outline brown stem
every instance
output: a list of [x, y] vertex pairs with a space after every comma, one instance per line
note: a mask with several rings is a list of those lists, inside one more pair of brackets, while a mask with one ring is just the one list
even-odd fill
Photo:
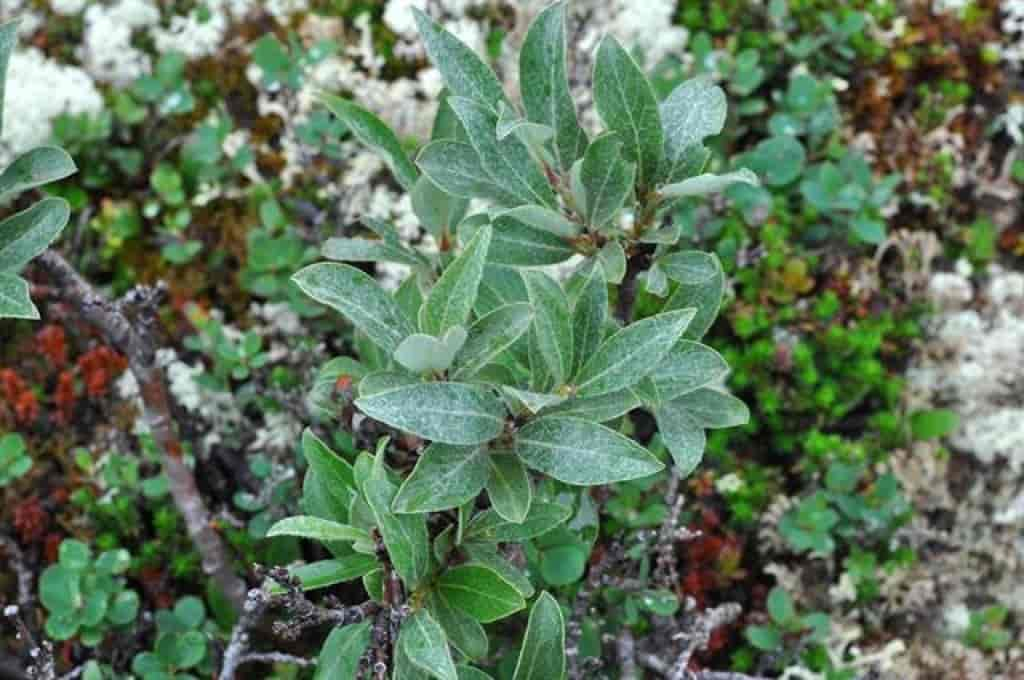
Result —
[[[157, 322], [155, 312], [158, 291], [148, 288], [136, 288], [115, 304], [100, 294], [59, 254], [51, 250], [42, 254], [37, 261], [85, 320], [101, 330], [111, 344], [128, 359], [129, 367], [140, 387], [145, 419], [161, 457], [172, 497], [185, 522], [187, 532], [200, 556], [204, 573], [211, 578], [236, 610], [240, 610], [245, 600], [246, 586], [234, 569], [230, 553], [220, 535], [216, 532], [192, 471], [185, 463], [182, 456], [183, 448], [175, 427], [170, 397], [163, 372], [156, 362], [156, 351], [152, 330]], [[134, 323], [128, 314], [134, 312]]]

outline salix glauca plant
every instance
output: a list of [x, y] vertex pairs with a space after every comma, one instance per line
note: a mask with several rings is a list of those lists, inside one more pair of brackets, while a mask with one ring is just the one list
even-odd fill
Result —
[[[447, 85], [430, 141], [411, 161], [394, 134], [374, 115], [338, 97], [324, 96], [325, 103], [356, 137], [382, 155], [397, 182], [410, 192], [415, 213], [440, 247], [430, 254], [403, 245], [392, 225], [366, 219], [376, 238], [334, 238], [325, 243], [328, 260], [401, 263], [412, 272], [393, 295], [360, 268], [337, 262], [313, 263], [293, 278], [310, 297], [340, 312], [355, 328], [359, 360], [337, 359], [329, 383], [342, 371], [356, 382], [354, 407], [366, 417], [425, 442], [411, 471], [386, 441], [349, 464], [308, 431], [303, 446], [309, 465], [304, 491], [307, 515], [280, 521], [269, 533], [320, 539], [337, 558], [300, 567], [296, 573], [308, 589], [362, 577], [369, 594], [391, 612], [404, 612], [395, 641], [386, 640], [389, 627], [367, 621], [334, 630], [320, 657], [331, 678], [353, 678], [364, 650], [372, 644], [394, 678], [489, 678], [467, 665], [488, 655], [486, 625], [531, 606], [514, 673], [515, 680], [557, 680], [565, 673], [565, 620], [554, 596], [536, 592], [530, 578], [502, 556], [501, 545], [528, 541], [586, 513], [595, 527], [597, 514], [586, 488], [656, 475], [666, 464], [629, 434], [631, 411], [651, 411], [679, 475], [689, 475], [702, 459], [706, 429], [744, 424], [748, 409], [720, 386], [729, 368], [718, 353], [699, 342], [716, 315], [723, 295], [723, 271], [714, 255], [677, 249], [678, 232], [663, 217], [677, 198], [719, 191], [734, 181], [757, 181], [746, 169], [724, 175], [701, 174], [710, 154], [702, 140], [721, 131], [727, 111], [723, 91], [701, 80], [684, 83], [660, 104], [642, 70], [616, 39], [606, 37], [595, 54], [594, 101], [607, 130], [591, 139], [580, 126], [566, 76], [566, 6], [559, 2], [539, 14], [525, 39], [519, 65], [523, 112], [511, 102], [492, 70], [467, 47], [421, 12], [416, 16], [426, 49]], [[641, 316], [631, 304], [640, 278], [661, 308]], [[553, 264], [567, 273], [560, 279], [544, 269]], [[471, 212], [472, 198], [488, 207]]]
[[[0, 318], [39, 319], [39, 314], [29, 295], [29, 285], [17, 274], [25, 265], [49, 246], [67, 224], [70, 214], [69, 204], [63, 199], [50, 196], [0, 222]], [[67, 177], [76, 171], [76, 166], [68, 154], [58, 147], [39, 147], [22, 154], [0, 173], [0, 201], [7, 203], [18, 193]], [[0, 132], [2, 132], [2, 114], [7, 68], [17, 37], [17, 20], [0, 25]]]

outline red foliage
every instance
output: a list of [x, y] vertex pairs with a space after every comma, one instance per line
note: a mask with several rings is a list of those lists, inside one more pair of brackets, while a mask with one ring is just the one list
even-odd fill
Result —
[[55, 424], [66, 426], [71, 422], [76, 397], [74, 389], [74, 374], [69, 370], [65, 370], [60, 373], [53, 397], [56, 410], [54, 417]]
[[37, 345], [40, 352], [48, 358], [55, 368], [62, 368], [68, 362], [68, 351], [65, 332], [62, 327], [54, 324], [47, 324], [36, 334]]
[[60, 533], [52, 532], [46, 535], [43, 548], [43, 552], [44, 558], [47, 563], [53, 563], [57, 562], [59, 555], [59, 547], [64, 538]]
[[27, 545], [39, 541], [49, 526], [49, 515], [44, 509], [38, 497], [33, 496], [15, 505], [13, 513], [13, 524], [21, 539], [21, 542]]
[[107, 393], [110, 385], [127, 367], [127, 361], [123, 356], [106, 346], [100, 346], [88, 351], [78, 359], [77, 365], [90, 397], [100, 397]]
[[0, 369], [0, 389], [7, 404], [13, 408], [17, 422], [22, 425], [27, 425], [35, 421], [39, 414], [39, 405], [35, 395], [28, 387], [24, 380], [12, 369]]

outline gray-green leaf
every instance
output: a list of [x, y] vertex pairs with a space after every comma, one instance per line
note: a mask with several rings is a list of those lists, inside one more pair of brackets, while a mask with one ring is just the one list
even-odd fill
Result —
[[419, 174], [415, 166], [406, 155], [393, 131], [374, 114], [348, 101], [333, 95], [321, 94], [320, 99], [334, 115], [340, 119], [360, 142], [371, 148], [380, 155], [396, 179], [406, 191], [411, 191], [416, 183]]
[[474, 305], [491, 241], [492, 230], [490, 225], [485, 225], [474, 236], [462, 252], [445, 270], [441, 277], [431, 290], [420, 312], [420, 324], [423, 331], [432, 335], [439, 336], [455, 326], [466, 324]]
[[417, 164], [426, 176], [442, 190], [454, 196], [465, 198], [480, 198], [492, 201], [500, 205], [515, 206], [523, 203], [518, 196], [491, 178], [485, 169], [479, 155], [472, 145], [464, 142], [442, 139], [428, 144], [422, 149], [417, 159]]
[[[350, 554], [336, 559], [322, 560], [289, 569], [289, 574], [298, 579], [304, 591], [310, 591], [357, 579], [379, 567], [375, 556], [359, 554]], [[286, 592], [283, 587], [275, 583], [270, 588], [271, 594], [280, 594]]]
[[488, 623], [502, 619], [524, 608], [526, 603], [516, 588], [496, 572], [485, 566], [469, 564], [459, 566], [446, 570], [438, 581], [437, 587], [441, 594], [453, 605], [469, 614], [482, 623]]
[[15, 318], [36, 320], [40, 318], [38, 310], [30, 298], [30, 290], [28, 282], [14, 274], [0, 271], [0, 318]]
[[[692, 340], [700, 340], [710, 327], [717, 315], [723, 298], [725, 287], [725, 277], [720, 262], [713, 254], [715, 269], [714, 275], [699, 283], [692, 284], [681, 282], [675, 291], [666, 303], [663, 311], [667, 311], [691, 308], [696, 308], [696, 314], [684, 333], [683, 337]], [[672, 277], [672, 272], [665, 271]]]
[[741, 400], [730, 394], [712, 388], [701, 388], [675, 399], [672, 404], [688, 412], [702, 427], [712, 429], [727, 428], [745, 425], [749, 420], [749, 409]]
[[337, 237], [327, 239], [321, 250], [323, 256], [331, 260], [355, 262], [393, 262], [413, 266], [423, 265], [425, 261], [412, 251], [400, 246], [388, 243], [382, 240], [374, 240], [358, 238], [345, 238]]
[[456, 446], [435, 442], [428, 447], [419, 458], [414, 469], [401, 486], [392, 504], [393, 511], [399, 513], [419, 513], [436, 512], [456, 507], [476, 497], [486, 484], [490, 473], [487, 460], [488, 456], [486, 449], [478, 446]]
[[664, 150], [664, 139], [657, 99], [650, 83], [632, 56], [612, 36], [606, 36], [599, 45], [596, 57], [594, 76], [594, 97], [597, 110], [608, 129], [618, 133], [623, 143], [623, 155], [627, 160], [637, 163], [637, 182], [640, 187], [650, 187], [656, 181]]
[[561, 416], [546, 416], [525, 425], [516, 435], [515, 451], [526, 465], [567, 484], [589, 486], [646, 477], [663, 469], [663, 465], [647, 450], [629, 438], [597, 423], [576, 418]]
[[559, 283], [544, 273], [533, 271], [525, 271], [521, 274], [526, 285], [530, 300], [535, 312], [533, 329], [539, 354], [557, 386], [563, 384], [571, 375], [573, 363], [573, 331], [571, 314], [567, 298]]
[[[494, 231], [488, 257], [488, 262], [496, 265], [517, 266], [541, 266], [555, 264], [566, 261], [573, 256], [576, 252], [566, 239], [546, 231], [534, 228], [511, 216], [502, 215], [495, 218], [493, 223]], [[465, 227], [459, 227], [461, 232]]]
[[369, 539], [368, 534], [362, 530], [351, 526], [312, 516], [295, 516], [279, 520], [267, 532], [267, 537], [280, 536], [292, 536], [325, 542], [334, 541], [360, 541]]
[[587, 148], [581, 165], [579, 178], [584, 192], [584, 215], [587, 222], [593, 229], [599, 229], [609, 222], [618, 212], [632, 192], [636, 173], [636, 164], [622, 157], [623, 141], [618, 133], [607, 133], [595, 138]]
[[371, 621], [366, 621], [335, 628], [324, 642], [318, 659], [315, 680], [355, 680], [359, 669], [361, 659], [371, 640]]
[[660, 401], [669, 401], [700, 388], [718, 383], [728, 374], [729, 366], [719, 353], [707, 346], [690, 340], [680, 340], [664, 358], [650, 376]]
[[565, 624], [560, 605], [548, 592], [542, 592], [531, 609], [525, 636], [514, 673], [513, 680], [551, 680], [562, 678], [565, 672]]
[[410, 662], [421, 670], [440, 680], [457, 680], [457, 673], [443, 628], [429, 613], [426, 609], [421, 609], [402, 622], [399, 637], [399, 644]]
[[697, 196], [720, 192], [736, 183], [744, 183], [754, 185], [759, 185], [759, 180], [756, 174], [746, 168], [742, 168], [736, 171], [719, 175], [711, 174], [704, 174], [686, 179], [674, 184], [665, 185], [660, 191], [661, 196], [665, 198], [679, 198], [691, 196]]
[[524, 105], [530, 120], [551, 127], [555, 132], [552, 150], [559, 170], [566, 173], [587, 146], [586, 135], [578, 123], [575, 105], [569, 89], [567, 74], [566, 25], [566, 2], [557, 2], [544, 10], [535, 18], [528, 31], [520, 53], [520, 85]]
[[496, 452], [488, 457], [489, 477], [486, 486], [488, 497], [495, 512], [508, 522], [519, 523], [524, 522], [530, 509], [533, 493], [532, 484], [527, 470], [518, 457], [510, 452]]
[[525, 520], [521, 522], [509, 522], [492, 509], [477, 514], [470, 522], [466, 532], [466, 540], [494, 542], [522, 542], [544, 534], [565, 523], [573, 513], [571, 508], [557, 503], [533, 501]]
[[576, 394], [581, 397], [593, 397], [627, 388], [640, 380], [653, 370], [674, 346], [694, 316], [694, 309], [661, 313], [634, 323], [620, 330], [604, 341], [583, 367], [576, 379]]
[[367, 479], [364, 484], [364, 491], [367, 502], [375, 518], [392, 565], [408, 588], [416, 588], [427, 576], [431, 567], [429, 536], [424, 515], [396, 515], [390, 510], [396, 491], [394, 485], [384, 479]]
[[436, 382], [405, 386], [361, 398], [355, 402], [359, 409], [374, 419], [429, 440], [458, 445], [474, 445], [484, 443], [500, 435], [504, 428], [505, 410], [501, 400], [486, 388], [474, 385], [449, 382]]
[[726, 120], [727, 105], [724, 91], [706, 78], [695, 78], [678, 85], [660, 105], [660, 113], [665, 135], [665, 160], [661, 175], [662, 180], [668, 183], [678, 182], [700, 170], [695, 168], [697, 162], [703, 163], [703, 139], [720, 133]]
[[41, 200], [28, 208], [7, 218], [0, 223], [0, 272], [17, 272], [29, 261], [44, 251], [57, 237], [67, 223], [70, 216], [70, 207], [67, 201], [61, 198], [52, 197]]
[[573, 340], [574, 346], [572, 375], [578, 375], [584, 364], [597, 350], [604, 336], [608, 310], [608, 292], [602, 269], [597, 263], [593, 263], [586, 275], [573, 309]]
[[415, 333], [404, 339], [394, 353], [394, 357], [397, 362], [412, 372], [419, 373], [430, 371], [442, 372], [449, 368], [456, 355], [464, 345], [468, 333], [462, 325], [452, 326], [440, 339], [428, 334]]
[[33, 149], [19, 156], [0, 175], [0, 197], [20, 192], [55, 181], [62, 179], [76, 172], [77, 168], [70, 155], [59, 147], [46, 146]]
[[681, 477], [685, 478], [694, 470], [701, 461], [706, 443], [706, 437], [703, 427], [691, 414], [674, 402], [659, 405], [654, 411], [654, 414], [662, 440], [670, 453]]
[[333, 263], [318, 263], [305, 267], [291, 278], [306, 294], [321, 303], [329, 306], [343, 315], [356, 327], [366, 333], [369, 339], [390, 355], [394, 352], [405, 337], [415, 332], [412, 322], [407, 318], [394, 299], [390, 296], [367, 273], [348, 265]]
[[470, 327], [467, 340], [456, 357], [452, 378], [456, 380], [472, 378], [478, 371], [494, 360], [526, 332], [532, 322], [534, 314], [532, 306], [528, 303], [513, 303], [494, 310], [479, 319]]

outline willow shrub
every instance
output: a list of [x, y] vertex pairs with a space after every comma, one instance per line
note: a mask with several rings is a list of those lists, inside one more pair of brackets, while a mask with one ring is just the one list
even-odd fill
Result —
[[[438, 253], [407, 246], [390, 223], [365, 220], [376, 238], [333, 238], [322, 249], [327, 260], [301, 269], [293, 279], [309, 297], [339, 312], [355, 327], [359, 359], [343, 358], [326, 369], [326, 385], [341, 371], [357, 380], [354, 407], [365, 416], [426, 442], [413, 468], [388, 465], [388, 442], [348, 463], [309, 431], [302, 444], [309, 466], [304, 487], [305, 516], [282, 519], [269, 534], [300, 536], [325, 542], [336, 558], [295, 569], [307, 589], [361, 578], [370, 596], [391, 607], [408, 606], [393, 651], [393, 677], [447, 680], [490, 677], [470, 664], [489, 655], [488, 624], [529, 609], [514, 679], [550, 680], [563, 677], [565, 623], [559, 603], [501, 555], [502, 544], [521, 543], [558, 528], [591, 502], [585, 488], [657, 475], [670, 463], [686, 476], [701, 462], [706, 429], [741, 425], [749, 418], [745, 405], [721, 387], [729, 367], [718, 353], [700, 342], [718, 312], [724, 289], [723, 270], [713, 254], [677, 248], [679, 233], [667, 216], [679, 199], [715, 192], [736, 181], [757, 182], [751, 171], [702, 175], [710, 155], [703, 140], [722, 131], [727, 112], [723, 91], [704, 80], [687, 81], [660, 103], [641, 68], [615, 38], [605, 37], [596, 53], [592, 96], [606, 129], [592, 139], [581, 127], [566, 75], [566, 6], [557, 2], [536, 17], [520, 55], [521, 108], [509, 99], [495, 74], [473, 51], [421, 12], [416, 17], [426, 49], [446, 84], [429, 143], [411, 160], [394, 134], [376, 116], [341, 98], [324, 95], [323, 102], [359, 140], [380, 154], [438, 247]], [[332, 678], [352, 677], [371, 638], [370, 621], [335, 629], [320, 655]], [[630, 434], [630, 413], [640, 409], [651, 412], [672, 461], [662, 461]], [[392, 295], [363, 270], [344, 262], [406, 264], [410, 274]], [[639, 286], [661, 309], [637, 319], [631, 302]]]

